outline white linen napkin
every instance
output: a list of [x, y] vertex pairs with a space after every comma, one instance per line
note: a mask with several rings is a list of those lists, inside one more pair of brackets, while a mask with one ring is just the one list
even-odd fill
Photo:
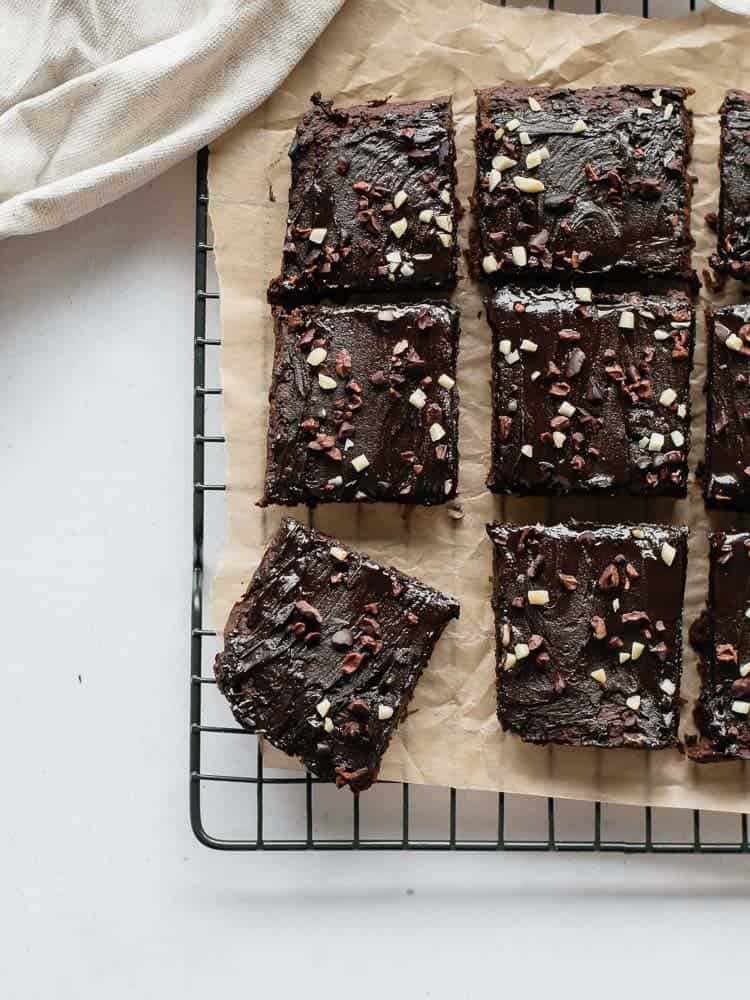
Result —
[[226, 130], [262, 102], [281, 83], [339, 9], [344, 0], [34, 0], [4, 0], [0, 46], [4, 52], [0, 68], [0, 239], [55, 228], [123, 195], [151, 179]]

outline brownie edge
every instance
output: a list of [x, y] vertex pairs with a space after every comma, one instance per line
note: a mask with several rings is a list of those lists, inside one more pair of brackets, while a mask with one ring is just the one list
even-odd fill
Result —
[[357, 792], [366, 789], [376, 780], [384, 752], [411, 699], [417, 683], [447, 623], [460, 614], [459, 602], [392, 568], [386, 568], [328, 536], [285, 518], [244, 594], [231, 611], [224, 633], [224, 649], [215, 659], [216, 681], [239, 724], [250, 731], [264, 735], [275, 747], [298, 759], [315, 775]]
[[496, 620], [498, 717], [504, 729], [531, 743], [656, 750], [676, 746], [679, 721], [681, 666], [681, 621], [687, 557], [687, 528], [646, 524], [609, 526], [576, 523], [524, 526], [495, 523], [486, 527], [494, 546], [493, 603]]
[[728, 92], [720, 110], [720, 149], [719, 156], [720, 190], [719, 211], [716, 218], [717, 238], [717, 251], [710, 259], [711, 266], [718, 272], [743, 281], [750, 273], [750, 170], [748, 165], [750, 152], [748, 141], [750, 134], [750, 94], [744, 91], [734, 90]]

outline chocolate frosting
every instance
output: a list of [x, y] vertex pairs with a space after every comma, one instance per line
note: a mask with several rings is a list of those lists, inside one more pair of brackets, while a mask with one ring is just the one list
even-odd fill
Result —
[[401, 290], [449, 287], [455, 282], [457, 253], [456, 234], [459, 205], [455, 195], [455, 148], [451, 101], [447, 98], [399, 104], [380, 102], [338, 110], [316, 96], [316, 107], [304, 115], [289, 151], [292, 173], [282, 274], [271, 282], [269, 297], [273, 302], [306, 299], [322, 294], [355, 291], [387, 290], [399, 294]]
[[[681, 620], [687, 556], [687, 529], [657, 525], [607, 526], [581, 524], [524, 527], [497, 523], [487, 526], [494, 548], [494, 604], [497, 636], [498, 716], [503, 727], [529, 742], [654, 749], [674, 746], [677, 740], [681, 662]], [[532, 604], [531, 593], [546, 590], [548, 602]], [[599, 680], [591, 674], [602, 670]]]
[[[486, 278], [483, 258], [492, 254], [499, 268], [490, 277], [545, 272], [602, 274], [616, 272], [692, 279], [690, 221], [692, 182], [687, 171], [693, 132], [691, 114], [684, 105], [691, 89], [625, 86], [588, 89], [552, 89], [509, 85], [477, 92], [477, 179], [474, 196], [476, 227], [473, 239], [475, 269]], [[526, 194], [514, 183], [516, 177], [543, 182], [544, 191]], [[492, 172], [494, 159], [500, 155], [516, 163], [501, 170], [499, 180]], [[526, 167], [526, 156], [540, 152], [550, 154], [537, 167]], [[520, 266], [512, 257], [512, 247], [524, 247], [528, 260]], [[523, 132], [529, 137], [529, 145], [521, 142]], [[537, 102], [542, 110], [533, 110], [529, 103]]]
[[327, 536], [286, 518], [270, 545], [243, 598], [232, 608], [224, 634], [225, 646], [214, 662], [217, 685], [228, 700], [238, 723], [253, 732], [262, 733], [275, 747], [298, 758], [316, 775], [358, 792], [370, 786], [377, 776], [382, 756], [437, 642], [449, 620], [459, 616], [458, 602], [395, 570], [385, 568]]
[[[458, 476], [458, 391], [455, 384], [459, 334], [458, 311], [442, 303], [307, 308], [276, 312], [276, 347], [271, 390], [266, 482], [262, 503], [290, 504], [353, 501], [386, 501], [430, 505], [444, 502], [456, 495]], [[326, 355], [320, 364], [311, 365], [316, 349]], [[358, 470], [363, 455], [368, 465]]]

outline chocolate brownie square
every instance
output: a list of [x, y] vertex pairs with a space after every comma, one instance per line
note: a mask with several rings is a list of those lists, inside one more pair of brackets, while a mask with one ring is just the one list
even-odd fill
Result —
[[699, 763], [731, 759], [750, 759], [750, 533], [716, 532], [710, 535], [710, 559], [708, 608], [690, 628], [690, 642], [700, 654], [701, 693], [693, 715], [701, 737], [698, 743], [688, 748], [688, 755]]
[[690, 221], [692, 183], [687, 170], [693, 134], [692, 117], [684, 102], [692, 91], [684, 88], [623, 86], [573, 90], [509, 85], [477, 91], [476, 149], [478, 170], [474, 195], [475, 227], [471, 243], [475, 272], [489, 278], [546, 273], [566, 275], [620, 273], [692, 279]]
[[272, 281], [268, 297], [275, 302], [311, 300], [322, 295], [354, 291], [448, 288], [455, 284], [457, 253], [456, 233], [459, 205], [455, 195], [456, 177], [454, 131], [451, 100], [447, 98], [405, 103], [373, 102], [367, 105], [336, 110], [316, 95], [313, 109], [304, 115], [289, 151], [293, 170], [281, 275]]
[[537, 494], [612, 494], [686, 496], [690, 439], [689, 385], [696, 319], [690, 299], [682, 293], [659, 295], [599, 293], [579, 284], [574, 290], [525, 291], [508, 287], [496, 290], [485, 303], [493, 333], [493, 393], [492, 464], [487, 486], [496, 493]]
[[457, 601], [392, 568], [385, 568], [334, 539], [285, 518], [244, 595], [231, 611], [224, 634], [224, 649], [215, 660], [216, 680], [238, 722], [250, 731], [263, 734], [275, 747], [297, 758], [318, 777], [361, 792], [376, 780], [382, 757], [406, 709], [435, 645], [449, 621], [460, 616]]
[[742, 280], [750, 274], [750, 94], [742, 91], [729, 91], [720, 110], [721, 120], [721, 140], [719, 160], [720, 178], [720, 205], [716, 219], [717, 235], [717, 253], [711, 257], [711, 265], [718, 271]]
[[674, 746], [677, 741], [681, 668], [681, 624], [687, 553], [687, 529], [652, 525], [608, 526], [575, 524], [525, 527], [497, 523], [487, 526], [494, 548], [494, 606], [496, 623], [498, 716], [503, 727], [530, 743], [656, 749]]
[[445, 502], [456, 495], [458, 472], [458, 391], [455, 384], [459, 333], [458, 311], [442, 303], [403, 304], [405, 305], [302, 307], [291, 311], [275, 310], [276, 346], [271, 387], [266, 480], [261, 505], [361, 501], [384, 501], [429, 505]]
[[706, 309], [708, 344], [707, 414], [705, 448], [704, 496], [708, 506], [742, 511], [750, 509], [750, 305], [745, 304], [714, 310]]

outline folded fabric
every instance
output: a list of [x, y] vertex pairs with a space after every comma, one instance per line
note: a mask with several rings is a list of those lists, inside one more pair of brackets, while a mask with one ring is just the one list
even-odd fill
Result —
[[158, 175], [223, 132], [264, 101], [285, 78], [339, 9], [344, 0], [36, 0], [6, 0], [3, 18], [4, 67], [0, 73], [0, 239], [55, 228], [121, 196]]

